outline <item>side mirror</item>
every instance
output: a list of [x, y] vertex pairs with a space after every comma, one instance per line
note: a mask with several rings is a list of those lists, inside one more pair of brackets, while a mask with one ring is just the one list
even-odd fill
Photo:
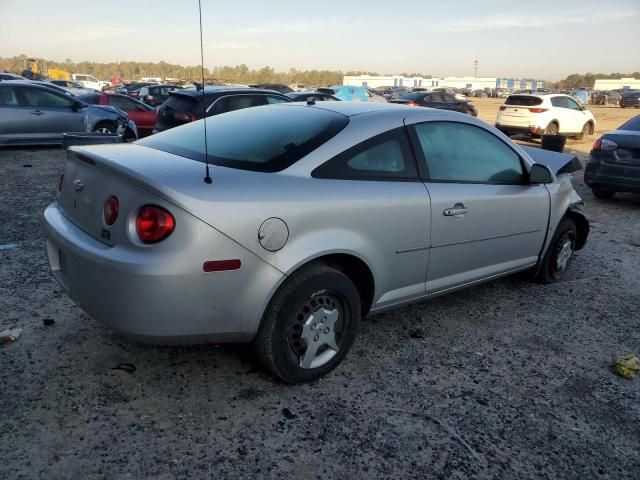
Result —
[[539, 164], [534, 164], [531, 168], [529, 174], [529, 184], [547, 184], [553, 182], [553, 175], [551, 171], [547, 166]]
[[72, 103], [71, 107], [73, 111], [77, 111], [84, 107], [84, 105], [82, 102], [75, 100]]

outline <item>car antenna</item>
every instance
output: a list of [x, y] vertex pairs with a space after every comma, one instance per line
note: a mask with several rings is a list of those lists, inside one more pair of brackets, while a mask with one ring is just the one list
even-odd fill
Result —
[[[204, 64], [203, 39], [202, 16], [201, 0], [198, 0], [199, 12], [200, 31], [201, 63], [202, 91], [203, 109], [205, 105], [205, 87]], [[204, 109], [204, 115], [203, 120], [204, 130], [205, 152], [205, 173], [204, 182], [208, 184], [212, 184], [212, 179], [210, 175], [209, 167], [208, 150], [207, 136], [206, 119], [206, 109]]]

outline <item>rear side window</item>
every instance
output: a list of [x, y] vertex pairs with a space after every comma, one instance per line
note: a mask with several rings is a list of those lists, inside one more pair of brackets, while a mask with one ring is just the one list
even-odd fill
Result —
[[568, 99], [567, 97], [553, 97], [552, 99], [551, 97], [551, 102], [554, 107], [565, 108], [569, 108], [569, 104]]
[[537, 97], [524, 95], [511, 95], [506, 99], [505, 103], [506, 105], [523, 106], [536, 106], [542, 104], [543, 100]]
[[77, 97], [81, 100], [87, 103], [94, 104], [99, 104], [99, 100], [98, 95], [94, 94], [87, 94]]
[[518, 154], [493, 134], [479, 127], [463, 123], [447, 122], [429, 122], [415, 125], [413, 130], [427, 166], [429, 181], [440, 182], [507, 184], [522, 184], [524, 178], [522, 165]]
[[176, 111], [185, 112], [189, 112], [192, 110], [196, 103], [195, 99], [191, 97], [184, 95], [170, 95], [161, 108], [166, 109], [171, 109]]
[[123, 110], [134, 110], [137, 104], [131, 99], [123, 97], [113, 96], [107, 96], [108, 102], [109, 105]]
[[417, 180], [417, 173], [415, 164], [404, 127], [400, 127], [377, 136], [363, 142], [342, 153], [315, 169], [312, 173], [313, 178], [360, 180]]
[[13, 88], [9, 87], [0, 87], [0, 106], [18, 106], [19, 104], [17, 97]]
[[207, 112], [207, 116], [216, 115], [222, 113], [258, 106], [265, 105], [266, 103], [266, 99], [264, 95], [234, 95], [220, 98], [211, 106], [209, 108]]
[[[245, 108], [207, 119], [206, 123], [208, 143], [207, 147], [209, 163], [217, 165], [247, 170], [267, 172], [276, 172], [288, 167], [314, 150], [334, 136], [348, 124], [348, 117], [337, 113], [304, 106], [280, 106], [274, 105], [254, 108]], [[138, 144], [204, 162], [205, 158], [204, 130], [205, 126], [203, 121], [197, 121], [151, 136], [137, 142]]]

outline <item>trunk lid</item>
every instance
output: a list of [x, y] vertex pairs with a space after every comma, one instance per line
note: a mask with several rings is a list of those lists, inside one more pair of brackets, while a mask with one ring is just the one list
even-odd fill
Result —
[[640, 132], [629, 130], [616, 130], [603, 135], [602, 139], [614, 142], [616, 146], [613, 150], [601, 149], [602, 158], [605, 162], [610, 163], [630, 165], [640, 167]]

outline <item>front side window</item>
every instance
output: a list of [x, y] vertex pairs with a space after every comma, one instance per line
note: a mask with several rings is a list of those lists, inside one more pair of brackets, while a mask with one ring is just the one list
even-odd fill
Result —
[[317, 168], [313, 171], [312, 176], [316, 178], [362, 180], [417, 180], [417, 174], [414, 161], [409, 144], [406, 132], [402, 127], [384, 133], [368, 140], [340, 154]]
[[17, 97], [13, 88], [9, 87], [0, 87], [0, 106], [18, 106], [19, 104]]
[[572, 109], [573, 110], [580, 110], [581, 108], [579, 104], [575, 101], [573, 99], [566, 97], [568, 108]]
[[21, 90], [30, 106], [40, 108], [67, 108], [71, 107], [71, 101], [64, 97], [48, 91], [47, 90], [32, 88], [22, 88]]
[[495, 135], [479, 127], [463, 123], [449, 122], [428, 122], [415, 125], [412, 132], [423, 156], [430, 181], [441, 182], [509, 184], [521, 184], [524, 180], [523, 170], [519, 155]]
[[137, 104], [134, 101], [127, 98], [112, 96], [107, 96], [109, 105], [123, 110], [134, 110]]

